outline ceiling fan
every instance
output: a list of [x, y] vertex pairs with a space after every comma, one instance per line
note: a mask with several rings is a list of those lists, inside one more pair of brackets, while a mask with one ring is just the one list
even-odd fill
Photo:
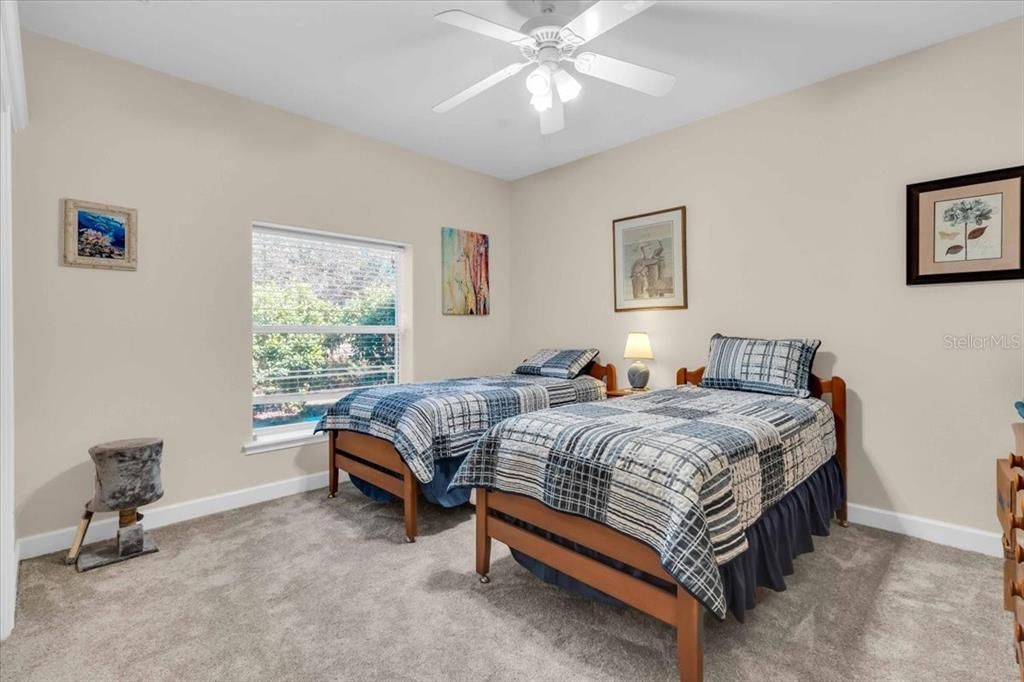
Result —
[[610, 57], [589, 52], [576, 53], [578, 49], [591, 40], [654, 5], [656, 0], [638, 0], [626, 1], [600, 0], [570, 21], [554, 13], [554, 2], [541, 2], [542, 14], [529, 20], [517, 31], [460, 10], [448, 10], [434, 16], [439, 21], [497, 39], [517, 47], [526, 61], [513, 63], [433, 107], [434, 112], [446, 112], [495, 85], [517, 74], [528, 66], [537, 65], [527, 76], [526, 86], [532, 97], [530, 102], [540, 114], [541, 134], [552, 134], [565, 128], [563, 104], [575, 98], [582, 89], [581, 84], [562, 66], [562, 62], [571, 63], [577, 73], [611, 82], [654, 96], [662, 96], [668, 93], [675, 83], [675, 76]]

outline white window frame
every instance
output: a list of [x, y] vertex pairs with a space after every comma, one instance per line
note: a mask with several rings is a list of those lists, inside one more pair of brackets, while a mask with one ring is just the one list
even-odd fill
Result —
[[[250, 353], [253, 335], [277, 333], [349, 334], [393, 334], [395, 338], [395, 385], [402, 381], [402, 350], [404, 339], [402, 317], [402, 300], [406, 294], [404, 286], [406, 245], [383, 240], [345, 235], [326, 231], [255, 221], [252, 226], [252, 234], [260, 232], [345, 244], [353, 246], [390, 250], [399, 254], [399, 265], [396, 276], [395, 325], [263, 325], [251, 324]], [[242, 447], [246, 454], [253, 454], [325, 441], [326, 434], [314, 435], [311, 422], [297, 425], [280, 425], [252, 429], [252, 441]], [[249, 410], [251, 415], [253, 405], [292, 401], [325, 400], [337, 400], [352, 392], [356, 388], [347, 388], [334, 391], [321, 391], [260, 396], [251, 395]]]

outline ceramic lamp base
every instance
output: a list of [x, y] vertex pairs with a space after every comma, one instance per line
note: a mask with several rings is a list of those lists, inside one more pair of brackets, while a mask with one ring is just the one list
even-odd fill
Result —
[[632, 388], [637, 390], [644, 389], [648, 383], [650, 372], [646, 365], [637, 360], [627, 371], [627, 375], [629, 383]]

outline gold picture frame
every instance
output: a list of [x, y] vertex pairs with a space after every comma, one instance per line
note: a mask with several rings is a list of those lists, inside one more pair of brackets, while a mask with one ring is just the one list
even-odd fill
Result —
[[135, 271], [137, 267], [137, 209], [66, 198], [63, 205], [63, 227], [64, 239], [63, 262], [65, 266]]

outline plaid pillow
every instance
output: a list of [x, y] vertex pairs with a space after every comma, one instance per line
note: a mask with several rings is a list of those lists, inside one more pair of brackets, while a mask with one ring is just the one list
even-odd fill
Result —
[[702, 387], [756, 392], [805, 398], [810, 396], [809, 385], [811, 365], [821, 341], [816, 339], [793, 339], [771, 340], [730, 337], [716, 334], [711, 339], [710, 356], [701, 383]]
[[579, 375], [583, 370], [599, 353], [598, 349], [569, 350], [542, 349], [515, 368], [514, 373], [526, 375], [538, 375], [568, 379], [572, 379]]

